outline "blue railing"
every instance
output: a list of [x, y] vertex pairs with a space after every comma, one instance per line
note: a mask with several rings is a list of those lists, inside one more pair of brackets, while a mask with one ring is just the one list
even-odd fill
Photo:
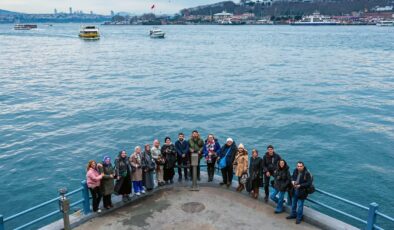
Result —
[[380, 217], [394, 224], [394, 218], [393, 218], [378, 211], [378, 204], [374, 202], [369, 205], [369, 207], [364, 206], [360, 204], [354, 202], [338, 196], [322, 190], [320, 189], [316, 189], [316, 192], [321, 194], [325, 196], [351, 205], [367, 212], [367, 219], [365, 220], [348, 213], [340, 210], [329, 205], [315, 200], [310, 198], [307, 198], [308, 201], [312, 203], [320, 206], [347, 217], [353, 220], [366, 226], [365, 230], [372, 230], [374, 229], [383, 230], [383, 228], [377, 225], [376, 222], [377, 217]]
[[[382, 230], [383, 228], [378, 226], [376, 223], [377, 216], [378, 217], [382, 218], [394, 224], [394, 218], [393, 218], [378, 211], [378, 204], [372, 202], [369, 207], [364, 206], [346, 199], [324, 191], [320, 189], [316, 189], [316, 192], [326, 197], [332, 198], [338, 200], [356, 207], [368, 213], [367, 220], [355, 216], [344, 211], [335, 208], [329, 205], [315, 200], [310, 198], [306, 199], [310, 202], [330, 210], [336, 213], [343, 215], [352, 219], [366, 226], [365, 230], [371, 230], [375, 229]], [[91, 212], [90, 205], [90, 200], [89, 193], [86, 181], [81, 181], [81, 187], [66, 194], [65, 196], [68, 197], [73, 195], [79, 192], [82, 192], [82, 199], [81, 199], [70, 204], [70, 207], [74, 207], [82, 203], [83, 211], [85, 215]], [[16, 214], [5, 218], [0, 214], [0, 230], [5, 230], [4, 224], [10, 221], [26, 214], [31, 213], [43, 207], [54, 203], [59, 201], [59, 198], [54, 198], [50, 200], [38, 205]], [[14, 229], [21, 229], [29, 227], [39, 222], [50, 218], [56, 215], [61, 213], [60, 210], [56, 210], [49, 213], [31, 221], [20, 226]], [[201, 165], [201, 167], [206, 167], [206, 165]]]
[[[87, 185], [85, 180], [81, 182], [81, 187], [65, 194], [66, 197], [69, 197], [82, 191], [82, 199], [79, 200], [70, 204], [70, 208], [82, 204], [84, 214], [87, 214], [91, 212], [90, 207], [90, 199]], [[0, 230], [5, 230], [5, 224], [10, 221], [16, 219], [29, 213], [35, 212], [43, 207], [59, 202], [59, 197], [57, 197], [40, 204], [28, 209], [13, 215], [5, 218], [0, 214]], [[50, 218], [56, 215], [61, 213], [60, 209], [53, 211], [42, 216], [29, 222], [19, 226], [15, 227], [14, 229], [18, 230], [27, 228], [32, 226], [37, 223]]]

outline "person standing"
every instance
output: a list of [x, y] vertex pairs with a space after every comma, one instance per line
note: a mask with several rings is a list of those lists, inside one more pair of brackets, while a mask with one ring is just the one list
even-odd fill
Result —
[[142, 185], [142, 159], [141, 148], [140, 146], [136, 146], [135, 148], [135, 152], [131, 155], [130, 159], [130, 163], [132, 170], [132, 178], [134, 190], [135, 194], [138, 196], [145, 193], [145, 191]]
[[234, 165], [235, 173], [235, 174], [238, 178], [238, 186], [236, 190], [239, 192], [241, 192], [245, 187], [243, 183], [241, 183], [241, 177], [248, 172], [248, 153], [243, 144], [241, 142], [238, 147], [238, 151], [235, 158], [233, 165]]
[[231, 185], [233, 177], [233, 163], [237, 152], [237, 148], [235, 143], [232, 138], [227, 138], [226, 143], [226, 144], [222, 146], [219, 156], [217, 160], [220, 165], [220, 160], [224, 158], [224, 163], [225, 163], [222, 168], [219, 164], [219, 166], [221, 170], [223, 179], [223, 182], [220, 183], [220, 185], [226, 185], [228, 188]]
[[179, 133], [178, 135], [178, 139], [175, 143], [175, 147], [177, 154], [178, 174], [178, 181], [182, 181], [182, 169], [183, 167], [185, 181], [186, 180], [188, 180], [188, 172], [187, 174], [188, 169], [189, 153], [189, 144], [188, 142], [184, 140], [184, 135], [183, 133]]
[[127, 155], [126, 151], [122, 150], [123, 151], [120, 151], [118, 156], [115, 160], [115, 169], [117, 180], [115, 185], [115, 189], [114, 189], [117, 194], [122, 195], [122, 200], [125, 201], [130, 200], [129, 194], [131, 193], [131, 170], [128, 156]]
[[95, 161], [91, 159], [88, 163], [87, 168], [87, 172], [86, 176], [87, 180], [87, 185], [91, 193], [92, 197], [92, 204], [93, 212], [97, 212], [100, 213], [101, 211], [99, 208], [99, 204], [101, 200], [102, 195], [100, 189], [100, 183], [103, 176], [103, 174], [100, 174], [97, 170], [97, 165]]
[[174, 170], [176, 162], [176, 157], [177, 153], [176, 152], [175, 147], [171, 142], [171, 138], [166, 136], [165, 140], [165, 144], [162, 146], [161, 151], [164, 161], [164, 179], [165, 183], [173, 183], [173, 178], [175, 173]]
[[267, 148], [267, 152], [266, 153], [263, 157], [263, 163], [264, 183], [264, 187], [265, 193], [264, 202], [268, 202], [269, 193], [270, 179], [277, 167], [278, 163], [281, 158], [279, 154], [278, 154], [274, 151], [274, 147], [270, 144]]
[[258, 156], [258, 151], [255, 149], [253, 149], [252, 152], [252, 157], [250, 158], [249, 173], [250, 180], [251, 186], [251, 195], [256, 199], [258, 198], [259, 194], [259, 188], [261, 184], [261, 181], [263, 177], [262, 163], [262, 159]]
[[152, 157], [155, 161], [156, 165], [156, 177], [158, 184], [158, 186], [160, 186], [164, 185], [164, 177], [163, 179], [164, 173], [164, 160], [161, 153], [161, 149], [159, 140], [155, 139], [153, 143], [153, 146], [151, 150]]
[[[284, 196], [291, 182], [291, 177], [288, 165], [284, 159], [282, 159], [278, 162], [278, 166], [273, 175], [274, 179], [274, 190], [270, 197], [277, 205], [275, 212], [277, 214], [283, 212], [283, 206]], [[279, 198], [275, 196], [279, 193]]]
[[[197, 178], [199, 182], [200, 180], [200, 161], [202, 157], [202, 153], [204, 144], [204, 142], [200, 137], [200, 135], [197, 130], [194, 130], [190, 139], [189, 140], [189, 146], [190, 158], [193, 153], [197, 153], [198, 155]], [[191, 175], [192, 173], [192, 165], [190, 169]], [[190, 161], [191, 163], [191, 160]]]
[[311, 187], [312, 179], [311, 175], [309, 172], [302, 161], [298, 161], [300, 162], [297, 162], [297, 167], [294, 171], [292, 177], [293, 192], [292, 199], [292, 208], [290, 216], [287, 217], [287, 219], [296, 219], [296, 224], [300, 224], [302, 220], [303, 216], [303, 209], [304, 201], [307, 197], [308, 195], [307, 188]]
[[143, 186], [149, 191], [151, 191], [154, 187], [154, 182], [153, 175], [156, 168], [156, 164], [153, 158], [152, 158], [150, 146], [149, 144], [146, 144], [144, 150], [144, 151], [142, 154], [142, 160], [143, 180]]
[[112, 194], [114, 191], [114, 182], [115, 172], [113, 167], [111, 163], [111, 160], [109, 156], [104, 156], [103, 160], [102, 165], [103, 166], [99, 167], [99, 171], [103, 176], [101, 180], [101, 190], [103, 197], [103, 204], [105, 209], [108, 209], [113, 207], [111, 198]]
[[217, 139], [216, 140], [213, 134], [209, 134], [205, 142], [203, 149], [203, 155], [205, 159], [207, 166], [208, 178], [208, 182], [212, 182], [213, 180], [216, 160], [221, 147]]

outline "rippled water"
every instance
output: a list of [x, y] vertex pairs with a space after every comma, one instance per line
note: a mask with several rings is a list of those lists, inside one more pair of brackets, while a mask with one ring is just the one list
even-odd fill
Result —
[[221, 142], [230, 135], [238, 143], [244, 143], [248, 149], [257, 148], [262, 154], [267, 144], [273, 144], [278, 152], [293, 165], [298, 160], [303, 160], [314, 175], [316, 185], [322, 189], [366, 205], [373, 201], [380, 204], [379, 209], [388, 214], [394, 215], [394, 201], [390, 195], [394, 189], [394, 28], [381, 28], [372, 26], [354, 27], [231, 26], [163, 26], [168, 38], [162, 40], [150, 39], [147, 34], [150, 27], [136, 26], [101, 27], [102, 40], [88, 43], [77, 38], [78, 24], [55, 24], [52, 28], [41, 25], [37, 31], [12, 31], [12, 25], [0, 25], [0, 179], [2, 186], [0, 193], [0, 213], [6, 216], [56, 196], [58, 187], [76, 188], [84, 177], [85, 163], [90, 159], [100, 160], [104, 154], [115, 155], [121, 148], [131, 152], [134, 146], [152, 142], [154, 138], [162, 139], [168, 134], [174, 139], [180, 130], [188, 134], [196, 128], [205, 136], [214, 132]]

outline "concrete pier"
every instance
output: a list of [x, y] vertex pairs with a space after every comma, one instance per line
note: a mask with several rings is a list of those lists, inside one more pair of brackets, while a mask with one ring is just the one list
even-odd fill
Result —
[[91, 230], [102, 229], [117, 229], [121, 230], [126, 229], [183, 229], [193, 230], [202, 229], [210, 230], [219, 229], [319, 229], [307, 223], [296, 225], [294, 220], [286, 220], [287, 213], [278, 214], [274, 214], [274, 209], [270, 206], [257, 201], [247, 196], [241, 195], [234, 191], [226, 188], [216, 187], [200, 187], [200, 192], [194, 192], [184, 187], [172, 187], [157, 192], [153, 194], [140, 199], [128, 205], [90, 220], [75, 229]]

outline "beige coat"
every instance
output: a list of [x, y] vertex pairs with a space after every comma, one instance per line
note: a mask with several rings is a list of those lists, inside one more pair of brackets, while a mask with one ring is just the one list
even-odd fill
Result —
[[248, 152], [245, 150], [244, 150], [241, 152], [238, 151], [235, 159], [234, 162], [235, 173], [237, 177], [243, 176], [241, 175], [246, 172], [247, 174], [248, 168]]
[[131, 173], [131, 177], [132, 181], [142, 181], [142, 171], [141, 164], [142, 154], [133, 153], [130, 158], [129, 157], [131, 167], [134, 168], [132, 171], [134, 170], [135, 171]]

